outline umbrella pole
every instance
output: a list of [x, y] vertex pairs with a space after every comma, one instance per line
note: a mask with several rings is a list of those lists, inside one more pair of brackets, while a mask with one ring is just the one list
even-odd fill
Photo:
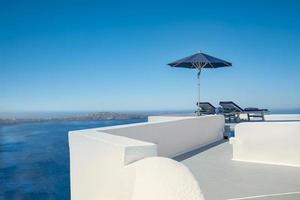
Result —
[[201, 71], [201, 67], [199, 67], [198, 70], [199, 70], [197, 74], [198, 84], [198, 104], [197, 115], [200, 116], [201, 114], [200, 110], [201, 112], [200, 103], [200, 79]]

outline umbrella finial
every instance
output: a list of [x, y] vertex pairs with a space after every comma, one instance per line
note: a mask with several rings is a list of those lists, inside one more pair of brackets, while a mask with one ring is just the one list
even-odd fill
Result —
[[197, 53], [202, 53], [201, 50], [198, 50]]

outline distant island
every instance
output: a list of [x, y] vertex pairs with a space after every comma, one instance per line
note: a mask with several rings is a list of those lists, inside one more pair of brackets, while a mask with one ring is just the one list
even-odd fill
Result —
[[3, 124], [13, 124], [31, 122], [52, 121], [57, 120], [55, 121], [64, 120], [72, 121], [76, 120], [80, 121], [84, 120], [88, 121], [89, 120], [111, 120], [115, 119], [117, 120], [128, 119], [132, 119], [145, 118], [149, 115], [145, 114], [126, 113], [108, 112], [98, 112], [94, 113], [82, 114], [77, 114], [62, 116], [50, 116], [42, 117], [44, 116], [24, 118], [20, 117], [1, 117], [0, 120], [0, 125]]

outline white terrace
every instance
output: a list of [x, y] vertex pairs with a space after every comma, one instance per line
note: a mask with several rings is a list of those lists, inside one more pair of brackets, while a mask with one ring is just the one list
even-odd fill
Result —
[[71, 183], [71, 198], [75, 200], [79, 199], [130, 200], [193, 200], [252, 199], [263, 200], [276, 199], [280, 200], [300, 199], [300, 115], [266, 115], [266, 122], [251, 122], [241, 123], [235, 126], [235, 137], [229, 141], [223, 139], [225, 122], [222, 114], [196, 117], [170, 116], [165, 117], [161, 116], [149, 117], [148, 122], [126, 125], [75, 131], [69, 132]]

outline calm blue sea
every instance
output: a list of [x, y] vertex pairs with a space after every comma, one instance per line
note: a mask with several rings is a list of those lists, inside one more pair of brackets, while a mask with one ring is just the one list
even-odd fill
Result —
[[21, 200], [26, 199], [35, 200], [58, 199], [62, 200], [70, 198], [69, 165], [68, 136], [67, 138], [68, 131], [82, 129], [107, 126], [134, 123], [147, 121], [147, 119], [129, 119], [127, 120], [111, 120], [89, 121], [54, 121], [30, 123], [25, 123], [21, 124], [0, 126], [0, 199], [16, 199]]

